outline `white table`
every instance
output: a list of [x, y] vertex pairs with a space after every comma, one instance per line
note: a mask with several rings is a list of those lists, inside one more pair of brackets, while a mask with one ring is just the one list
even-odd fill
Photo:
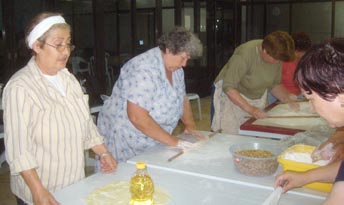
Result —
[[[241, 205], [259, 205], [270, 195], [271, 190], [242, 185], [234, 183], [229, 183], [197, 176], [196, 176], [158, 169], [148, 166], [148, 171], [154, 182], [155, 186], [165, 189], [170, 197], [169, 205], [191, 205], [195, 204], [202, 205], [226, 205], [230, 204]], [[118, 165], [118, 169], [115, 173], [109, 174], [95, 174], [56, 193], [54, 195], [59, 202], [64, 205], [85, 205], [84, 198], [96, 188], [113, 182], [126, 180], [127, 182], [130, 178], [130, 176], [134, 171], [136, 166], [126, 163], [122, 163]], [[314, 198], [290, 194], [286, 194], [280, 202], [280, 205], [293, 204], [300, 204], [301, 199], [303, 205], [312, 205], [321, 204], [322, 200]]]
[[[168, 162], [167, 159], [176, 154], [178, 150], [162, 146], [149, 151], [144, 154], [140, 155], [128, 160], [128, 162], [133, 164], [138, 161], [144, 161], [151, 167], [162, 170], [175, 172], [177, 173], [200, 177], [206, 179], [213, 180], [225, 183], [240, 185], [257, 189], [271, 191], [273, 190], [274, 176], [260, 177], [252, 177], [241, 174], [236, 170], [232, 161], [232, 157], [229, 152], [229, 146], [236, 143], [253, 142], [264, 142], [277, 145], [280, 141], [268, 139], [255, 138], [237, 135], [219, 134], [212, 138], [199, 149], [190, 151], [185, 153], [171, 162]], [[299, 188], [289, 192], [281, 198], [292, 198], [295, 196], [303, 196], [307, 199], [324, 199], [327, 194], [325, 193], [305, 188]], [[281, 168], [280, 166], [276, 173], [281, 173]], [[255, 191], [251, 194], [255, 195]]]
[[[208, 205], [225, 205], [229, 204], [244, 205], [260, 205], [271, 193], [273, 189], [274, 176], [260, 177], [251, 177], [243, 175], [236, 171], [231, 160], [228, 148], [231, 144], [252, 141], [262, 141], [277, 145], [279, 141], [241, 136], [218, 134], [205, 143], [197, 150], [190, 151], [185, 153], [171, 162], [166, 161], [179, 150], [161, 146], [157, 147], [141, 155], [128, 160], [128, 163], [122, 163], [118, 165], [118, 169], [115, 173], [109, 174], [95, 174], [58, 192], [54, 193], [55, 197], [61, 204], [68, 205], [85, 205], [83, 199], [96, 188], [117, 181], [129, 181], [131, 175], [135, 169], [134, 165], [136, 161], [145, 161], [148, 165], [148, 170], [156, 186], [166, 190], [171, 198], [170, 205], [188, 205], [193, 204]], [[282, 205], [295, 205], [301, 203], [307, 205], [314, 205], [322, 203], [327, 194], [305, 188], [300, 188], [283, 194], [279, 204]]]

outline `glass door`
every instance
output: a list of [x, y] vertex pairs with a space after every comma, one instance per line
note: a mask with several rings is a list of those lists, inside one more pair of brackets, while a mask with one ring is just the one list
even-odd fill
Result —
[[155, 14], [153, 9], [145, 10], [138, 10], [136, 19], [137, 21], [137, 27], [136, 31], [137, 41], [136, 46], [137, 44], [136, 53], [138, 54], [143, 52], [153, 47], [154, 47], [155, 43]]
[[216, 6], [215, 17], [215, 50], [216, 56], [215, 54], [216, 73], [218, 73], [227, 62], [230, 57], [234, 51], [236, 42], [235, 41], [235, 24], [234, 7], [233, 3], [229, 2], [217, 2]]

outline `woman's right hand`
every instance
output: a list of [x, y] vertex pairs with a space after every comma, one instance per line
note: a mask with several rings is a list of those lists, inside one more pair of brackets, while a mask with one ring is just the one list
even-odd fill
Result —
[[344, 159], [344, 131], [340, 127], [337, 131], [324, 142], [316, 148], [312, 154], [312, 157], [313, 161], [322, 160], [326, 160], [330, 159], [330, 163], [336, 162]]
[[289, 171], [287, 171], [277, 176], [275, 180], [274, 187], [276, 188], [280, 186], [282, 187], [283, 191], [283, 193], [286, 192], [291, 189], [295, 188], [300, 187], [306, 184], [306, 174], [302, 173], [295, 172]]
[[30, 189], [32, 195], [33, 201], [35, 205], [58, 205], [60, 204], [53, 196], [43, 185], [35, 169], [28, 169], [30, 170], [25, 170], [20, 173], [26, 183]]
[[33, 194], [33, 199], [34, 205], [60, 205], [60, 204], [54, 197], [50, 192], [45, 189], [42, 190], [37, 192], [38, 193]]
[[311, 155], [312, 161], [315, 162], [319, 160], [331, 160], [335, 153], [336, 153], [334, 148], [333, 143], [329, 142], [325, 142], [316, 148]]

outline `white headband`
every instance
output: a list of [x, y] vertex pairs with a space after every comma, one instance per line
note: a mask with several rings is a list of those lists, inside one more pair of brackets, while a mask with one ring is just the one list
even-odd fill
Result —
[[55, 24], [64, 23], [66, 23], [63, 17], [61, 16], [53, 16], [46, 18], [36, 25], [27, 38], [28, 45], [32, 50], [32, 47], [33, 43], [47, 31]]

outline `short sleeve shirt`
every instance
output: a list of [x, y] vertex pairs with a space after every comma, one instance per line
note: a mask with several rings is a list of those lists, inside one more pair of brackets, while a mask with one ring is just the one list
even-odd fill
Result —
[[296, 61], [293, 61], [289, 62], [283, 62], [282, 67], [282, 77], [281, 84], [291, 93], [292, 93], [296, 95], [300, 95], [301, 93], [301, 91], [297, 84], [294, 80], [293, 78], [295, 71], [297, 67], [297, 63]]
[[129, 119], [127, 113], [127, 100], [141, 107], [147, 111], [154, 121], [158, 123], [160, 127], [169, 133], [172, 133], [183, 113], [183, 104], [185, 93], [184, 73], [182, 68], [174, 71], [172, 76], [173, 80], [173, 85], [168, 81], [160, 49], [156, 47], [132, 59], [123, 66], [118, 80], [113, 89], [112, 94], [108, 100], [106, 100], [98, 118], [98, 126], [101, 132], [105, 137], [105, 142], [108, 148], [116, 157], [117, 161], [124, 161], [160, 143], [143, 134], [140, 130], [136, 129]]

